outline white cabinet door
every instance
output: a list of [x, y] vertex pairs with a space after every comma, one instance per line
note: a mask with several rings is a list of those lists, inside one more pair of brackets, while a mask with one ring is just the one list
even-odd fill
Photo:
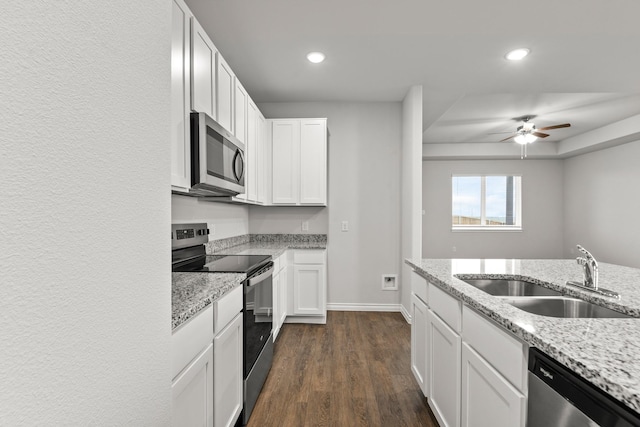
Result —
[[233, 426], [239, 416], [243, 406], [243, 316], [240, 312], [213, 340], [214, 359], [213, 364], [214, 368], [213, 383], [213, 402], [215, 419], [214, 427], [226, 427]]
[[325, 279], [325, 266], [314, 264], [295, 264], [293, 267], [293, 280], [294, 284], [293, 289], [293, 298], [294, 302], [293, 311], [293, 315], [324, 315], [326, 310], [326, 299], [325, 294], [326, 290]]
[[327, 173], [327, 128], [325, 119], [301, 119], [300, 156], [300, 204], [322, 205], [326, 203]]
[[[279, 327], [282, 327], [287, 316], [288, 287], [288, 266], [285, 264], [281, 271], [279, 275], [280, 287], [279, 311], [280, 317], [279, 322]], [[281, 257], [286, 263], [286, 255]]]
[[216, 103], [216, 58], [218, 51], [209, 37], [195, 18], [191, 19], [191, 109], [198, 112], [203, 112], [215, 119], [217, 118]]
[[178, 190], [187, 190], [190, 186], [190, 128], [189, 124], [190, 102], [190, 20], [192, 15], [185, 3], [181, 0], [172, 0], [171, 75], [171, 157], [171, 186]]
[[273, 340], [275, 344], [280, 328], [280, 310], [281, 312], [280, 301], [281, 288], [280, 279], [280, 273], [274, 273], [272, 277], [273, 303]]
[[251, 201], [257, 201], [258, 173], [259, 166], [258, 151], [258, 132], [259, 118], [258, 120], [259, 111], [253, 101], [249, 100], [248, 107], [248, 128], [246, 150], [246, 173], [245, 182], [247, 199]]
[[428, 347], [429, 341], [428, 337], [429, 327], [429, 322], [428, 309], [425, 303], [416, 296], [412, 294], [412, 312], [411, 335], [411, 369], [425, 397], [429, 397], [428, 384], [429, 375], [427, 370], [428, 366]]
[[235, 75], [220, 53], [217, 54], [217, 71], [216, 75], [217, 95], [217, 119], [218, 123], [231, 133], [234, 133], [233, 122], [234, 109], [235, 79]]
[[172, 384], [172, 425], [178, 427], [192, 427], [213, 426], [214, 407], [213, 390], [213, 344], [210, 344], [203, 352], [176, 377]]
[[460, 427], [460, 420], [461, 396], [460, 392], [461, 382], [461, 337], [441, 320], [437, 315], [429, 310], [430, 326], [429, 330], [430, 344], [427, 349], [429, 353], [429, 382], [430, 404], [439, 423], [442, 427]]
[[299, 120], [278, 120], [272, 122], [272, 204], [297, 204], [299, 197], [299, 174], [300, 124]]
[[257, 113], [257, 165], [256, 169], [257, 179], [257, 188], [256, 201], [263, 204], [266, 202], [266, 160], [267, 146], [266, 125], [266, 121], [263, 115], [256, 107]]
[[525, 410], [526, 398], [492, 367], [476, 352], [465, 343], [462, 347], [462, 425], [466, 427], [516, 427], [525, 425]]
[[243, 144], [246, 140], [247, 126], [247, 114], [248, 96], [246, 91], [238, 79], [235, 79], [235, 94], [234, 123], [235, 135]]

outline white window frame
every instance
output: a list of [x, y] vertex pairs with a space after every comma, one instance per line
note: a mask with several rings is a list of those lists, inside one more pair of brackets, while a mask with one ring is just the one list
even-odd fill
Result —
[[451, 223], [451, 230], [455, 232], [462, 231], [470, 231], [493, 232], [497, 231], [502, 232], [519, 232], [523, 230], [522, 223], [522, 176], [517, 174], [452, 174], [450, 184], [450, 213], [449, 217], [453, 222], [453, 179], [457, 177], [481, 177], [481, 224], [486, 223], [486, 178], [494, 176], [511, 176], [518, 179], [514, 181], [515, 189], [514, 193], [515, 203], [515, 225], [503, 225], [499, 226], [493, 225], [455, 225]]

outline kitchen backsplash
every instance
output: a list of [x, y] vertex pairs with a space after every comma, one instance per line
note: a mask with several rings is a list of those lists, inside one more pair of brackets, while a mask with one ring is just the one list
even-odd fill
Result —
[[206, 252], [210, 254], [222, 251], [229, 248], [236, 246], [253, 242], [266, 243], [282, 243], [286, 242], [303, 243], [327, 243], [327, 234], [245, 234], [228, 238], [215, 240], [211, 241], [206, 244]]

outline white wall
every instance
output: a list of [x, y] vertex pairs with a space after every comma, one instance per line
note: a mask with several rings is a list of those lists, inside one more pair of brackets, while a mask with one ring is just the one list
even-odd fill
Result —
[[422, 86], [414, 86], [409, 90], [402, 104], [402, 215], [401, 228], [402, 232], [401, 267], [401, 303], [405, 316], [411, 316], [411, 290], [412, 270], [403, 260], [407, 258], [421, 258], [422, 232], [421, 216], [422, 206], [422, 163], [421, 159], [422, 151]]
[[[423, 207], [425, 211], [423, 218], [423, 258], [562, 258], [563, 208], [563, 160], [519, 160], [470, 160], [448, 161], [423, 161]], [[453, 174], [477, 174], [507, 174], [522, 175], [522, 232], [451, 232], [451, 178]]]
[[[392, 305], [397, 309], [400, 300], [398, 291], [381, 291], [381, 274], [400, 274], [400, 170], [401, 148], [401, 103], [357, 103], [319, 102], [315, 103], [264, 103], [257, 105], [267, 118], [303, 117], [328, 117], [329, 144], [328, 244], [328, 298], [329, 308], [334, 308], [341, 304], [343, 308], [351, 304], [387, 306]], [[343, 220], [349, 221], [350, 230], [342, 233], [340, 226]], [[291, 218], [292, 228], [299, 227], [299, 218]]]
[[[251, 206], [249, 209], [249, 233], [254, 234], [328, 234], [328, 209], [325, 207], [273, 207]], [[308, 222], [309, 227], [308, 231], [302, 231], [302, 222]]]
[[171, 198], [171, 223], [190, 223], [207, 222], [211, 233], [209, 239], [214, 240], [247, 234], [249, 233], [249, 222], [248, 207], [243, 205], [204, 201], [194, 197], [173, 194]]
[[0, 19], [0, 136], [1, 155], [0, 162], [0, 267], [2, 271], [0, 297], [0, 425], [170, 425], [170, 377], [171, 299], [169, 226], [170, 220], [169, 67], [171, 9], [169, 1], [87, 1], [79, 2], [4, 2]]
[[635, 222], [640, 211], [640, 200], [638, 186], [640, 182], [640, 140], [627, 144], [579, 156], [565, 160], [564, 179], [565, 208], [564, 213], [564, 255], [569, 258], [576, 256], [575, 245], [580, 244], [586, 248], [600, 261], [640, 268], [640, 228]]

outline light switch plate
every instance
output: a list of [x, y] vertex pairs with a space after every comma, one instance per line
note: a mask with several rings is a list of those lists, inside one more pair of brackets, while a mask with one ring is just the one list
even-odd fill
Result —
[[349, 226], [348, 221], [342, 221], [341, 226], [341, 231], [345, 232], [349, 231]]

